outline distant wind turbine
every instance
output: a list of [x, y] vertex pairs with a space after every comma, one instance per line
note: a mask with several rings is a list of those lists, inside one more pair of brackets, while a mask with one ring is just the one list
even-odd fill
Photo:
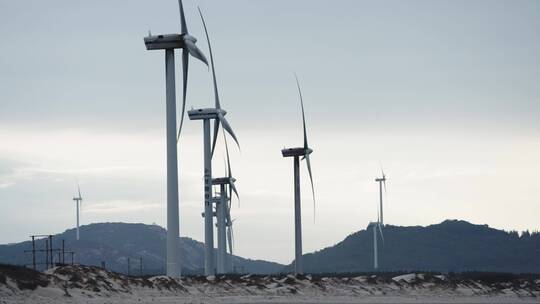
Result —
[[384, 191], [386, 195], [386, 176], [382, 167], [381, 165], [381, 171], [382, 177], [380, 178], [376, 178], [375, 181], [379, 183], [379, 188], [380, 208], [380, 217], [379, 221], [380, 225], [384, 226], [383, 206], [383, 185], [384, 187]]
[[314, 215], [315, 213], [315, 196], [312, 173], [310, 159], [310, 155], [313, 151], [308, 145], [305, 117], [302, 94], [298, 78], [296, 78], [297, 87], [298, 89], [302, 112], [304, 145], [303, 147], [291, 148], [287, 148], [282, 150], [283, 157], [293, 157], [294, 161], [293, 165], [294, 171], [294, 193], [295, 197], [294, 201], [295, 219], [295, 259], [294, 274], [303, 274], [302, 240], [301, 221], [301, 210], [300, 187], [300, 170], [299, 166], [300, 158], [302, 155], [302, 160], [305, 159], [310, 179], [313, 197], [314, 209]]
[[226, 138], [224, 133], [226, 153], [226, 175], [227, 176], [213, 179], [213, 185], [218, 185], [220, 188], [220, 196], [216, 200], [217, 234], [218, 243], [217, 258], [217, 273], [227, 273], [227, 242], [229, 249], [230, 257], [232, 260], [234, 243], [233, 234], [233, 221], [230, 214], [232, 203], [232, 193], [234, 193], [239, 201], [240, 200], [235, 184], [236, 180], [232, 175], [229, 153]]
[[[178, 0], [181, 26], [181, 34], [158, 35], [154, 36], [150, 35], [144, 39], [147, 50], [165, 50], [166, 98], [166, 131], [167, 153], [167, 255], [166, 274], [171, 277], [179, 278], [181, 274], [180, 252], [179, 211], [178, 174], [177, 146], [183, 123], [186, 101], [188, 74], [189, 54], [208, 65], [208, 63], [204, 55], [195, 44], [197, 39], [189, 34], [184, 13], [182, 0]], [[183, 95], [182, 112], [177, 134], [175, 74], [175, 61], [174, 49], [183, 49], [182, 57], [183, 81]]]
[[78, 183], [78, 196], [73, 198], [73, 202], [74, 200], [76, 203], [76, 239], [79, 240], [80, 238], [79, 225], [80, 227], [80, 212], [81, 204], [83, 199], [81, 193], [80, 186]]
[[371, 222], [369, 226], [373, 229], [373, 239], [374, 261], [374, 270], [379, 268], [378, 253], [377, 230], [379, 233], [382, 241], [384, 244], [384, 237], [382, 227], [384, 227], [383, 216], [383, 185], [386, 194], [386, 176], [381, 165], [381, 170], [382, 178], [376, 178], [375, 181], [379, 183], [379, 193], [380, 195], [379, 206], [377, 206], [377, 222]]

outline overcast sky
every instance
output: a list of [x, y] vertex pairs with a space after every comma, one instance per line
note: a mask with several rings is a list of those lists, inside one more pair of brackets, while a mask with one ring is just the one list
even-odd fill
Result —
[[[324, 1], [184, 0], [190, 33], [199, 38], [198, 46], [208, 55], [202, 25], [196, 11], [197, 4], [204, 11], [212, 40], [222, 104], [243, 148], [241, 153], [231, 148], [233, 169], [242, 201], [233, 207], [238, 255], [289, 263], [294, 257], [292, 160], [280, 157], [283, 146], [302, 146], [301, 116], [293, 74], [298, 73], [303, 87], [316, 192], [317, 212], [315, 223], [306, 167], [301, 163], [304, 251], [309, 252], [330, 246], [375, 220], [378, 191], [376, 179], [381, 161], [389, 178], [384, 222], [396, 225], [429, 225], [447, 219], [460, 219], [508, 230], [540, 230], [540, 160], [540, 1]], [[72, 200], [79, 179], [83, 193], [82, 223], [113, 221], [166, 224], [164, 53], [146, 51], [142, 39], [150, 30], [155, 34], [180, 32], [177, 1], [0, 0], [0, 243], [23, 241], [31, 234], [58, 233], [75, 225], [75, 206]], [[180, 146], [181, 235], [203, 240], [202, 123], [187, 120]], [[211, 76], [204, 64], [191, 60], [188, 108], [212, 106]], [[214, 164], [214, 175], [223, 173], [223, 145], [220, 141]]]

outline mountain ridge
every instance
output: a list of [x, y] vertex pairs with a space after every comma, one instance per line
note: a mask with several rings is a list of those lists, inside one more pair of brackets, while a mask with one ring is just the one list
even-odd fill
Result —
[[[446, 220], [440, 223], [424, 226], [401, 226], [385, 225], [383, 229], [385, 240], [383, 244], [379, 238], [379, 271], [400, 271], [407, 270], [452, 272], [469, 271], [486, 271], [520, 273], [540, 273], [540, 232], [523, 232], [521, 236], [515, 231], [509, 232], [492, 228], [487, 225], [479, 225], [460, 220]], [[357, 231], [349, 235], [335, 245], [304, 255], [304, 270], [309, 273], [356, 272], [373, 271], [373, 232], [369, 227], [364, 230]], [[283, 269], [290, 272], [292, 263]]]
[[[143, 273], [150, 274], [164, 274], [166, 230], [161, 226], [136, 223], [109, 222], [85, 225], [80, 227], [80, 240], [76, 241], [76, 229], [72, 228], [53, 236], [53, 248], [61, 248], [61, 239], [66, 240], [66, 251], [75, 251], [75, 262], [87, 265], [100, 266], [102, 261], [105, 261], [107, 269], [118, 272], [127, 273], [128, 265], [128, 258], [130, 258], [130, 270], [137, 274], [139, 270], [139, 258], [143, 259]], [[180, 247], [182, 259], [182, 272], [188, 274], [199, 274], [203, 272], [204, 247], [202, 243], [188, 237], [180, 237]], [[0, 262], [19, 265], [31, 264], [31, 254], [23, 252], [31, 249], [31, 241], [25, 241], [9, 245], [0, 245]], [[283, 268], [282, 264], [260, 260], [255, 260], [234, 256], [233, 263], [236, 267], [237, 271], [257, 273], [274, 273]], [[36, 249], [45, 249], [44, 239], [36, 240]], [[44, 262], [44, 254], [40, 253], [38, 257], [38, 262]], [[66, 255], [66, 262], [70, 262], [70, 257]], [[55, 256], [55, 262], [59, 258]]]
[[[379, 238], [379, 271], [428, 271], [451, 272], [475, 271], [522, 273], [540, 273], [540, 233], [526, 231], [520, 235], [515, 231], [506, 231], [458, 220], [447, 220], [440, 223], [426, 226], [401, 226], [385, 225], [383, 229], [385, 237], [384, 244]], [[166, 230], [161, 226], [136, 223], [123, 223], [115, 222], [90, 224], [81, 227], [81, 241], [75, 241], [75, 229], [70, 229], [54, 236], [54, 248], [60, 248], [60, 240], [65, 238], [67, 250], [77, 251], [76, 262], [87, 265], [101, 266], [101, 260], [106, 262], [107, 269], [123, 273], [127, 273], [127, 257], [131, 258], [131, 273], [139, 274], [138, 258], [143, 257], [143, 274], [160, 274], [164, 273]], [[304, 254], [305, 273], [340, 273], [373, 272], [373, 233], [369, 227], [350, 234], [336, 244], [311, 253]], [[202, 243], [187, 237], [181, 237], [182, 270], [184, 274], [199, 274], [203, 272], [204, 247]], [[254, 260], [234, 256], [234, 264], [237, 272], [263, 274], [287, 273], [292, 271], [292, 263], [287, 266], [262, 260]], [[31, 249], [31, 241], [26, 241], [19, 243], [0, 246], [0, 262], [21, 265], [29, 265], [31, 258], [30, 254], [23, 251]], [[44, 249], [44, 241], [40, 240], [36, 242], [37, 249]], [[38, 254], [38, 262], [43, 262], [44, 254]]]

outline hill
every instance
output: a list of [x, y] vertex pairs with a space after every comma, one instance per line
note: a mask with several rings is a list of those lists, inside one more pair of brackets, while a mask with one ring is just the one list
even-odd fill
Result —
[[[379, 271], [396, 271], [411, 270], [448, 272], [477, 271], [521, 273], [540, 273], [540, 234], [524, 232], [521, 236], [516, 232], [508, 232], [491, 228], [486, 225], [475, 225], [464, 221], [448, 220], [439, 224], [423, 227], [419, 226], [405, 227], [386, 225], [383, 229], [385, 242], [382, 246], [379, 239]], [[370, 227], [352, 234], [334, 246], [312, 253], [304, 255], [304, 270], [309, 273], [358, 272], [373, 271], [373, 233]], [[285, 271], [293, 269], [290, 264]]]
[[[128, 257], [131, 258], [131, 273], [139, 273], [139, 258], [143, 259], [143, 274], [164, 274], [166, 230], [160, 226], [154, 225], [118, 223], [99, 223], [82, 226], [80, 231], [81, 237], [80, 241], [76, 241], [75, 229], [70, 229], [62, 233], [53, 236], [53, 248], [61, 248], [61, 240], [64, 239], [66, 243], [66, 251], [75, 251], [75, 262], [85, 265], [98, 266], [105, 260], [107, 269], [118, 272], [127, 273], [128, 263]], [[182, 272], [186, 274], [198, 274], [203, 272], [204, 249], [203, 244], [190, 238], [181, 237]], [[23, 252], [31, 249], [31, 241], [26, 241], [16, 244], [0, 245], [0, 263], [23, 265], [31, 263], [31, 254]], [[275, 273], [282, 269], [283, 265], [266, 261], [245, 259], [234, 255], [233, 263], [240, 271], [254, 273]], [[45, 249], [45, 244], [44, 240], [37, 240], [35, 249]], [[37, 257], [38, 263], [44, 263], [45, 255], [41, 252]], [[70, 257], [66, 256], [66, 262], [70, 262]]]

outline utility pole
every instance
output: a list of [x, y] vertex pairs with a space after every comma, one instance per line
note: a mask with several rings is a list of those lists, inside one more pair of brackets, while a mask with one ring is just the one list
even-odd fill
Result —
[[51, 235], [49, 235], [49, 242], [50, 258], [50, 267], [54, 267], [54, 266], [53, 259], [54, 261], [53, 254], [53, 236]]
[[372, 225], [373, 229], [373, 237], [374, 243], [373, 241], [374, 251], [374, 269], [377, 270], [378, 268], [378, 249], [377, 238], [377, 234], [376, 230], [378, 223], [375, 223]]
[[65, 264], [65, 241], [63, 238], [62, 243], [62, 257], [61, 261], [63, 261], [60, 263]]
[[49, 257], [48, 259], [49, 248], [48, 239], [45, 239], [45, 266], [47, 270], [49, 267]]
[[35, 236], [31, 236], [32, 242], [32, 261], [33, 269], [36, 270], [36, 259], [35, 252], [36, 254], [35, 247]]
[[[32, 260], [30, 264], [34, 270], [38, 270], [38, 265], [41, 269], [42, 264], [46, 270], [50, 267], [54, 267], [55, 252], [58, 252], [58, 262], [61, 262], [60, 250], [53, 247], [53, 235], [31, 235], [30, 237], [32, 242], [31, 246], [31, 250], [25, 250], [24, 253], [31, 252], [32, 256]], [[41, 249], [36, 249], [36, 241], [41, 241], [42, 239], [44, 242], [45, 248]], [[38, 259], [42, 259], [39, 257], [37, 257], [37, 253], [44, 253], [43, 258], [44, 256], [44, 262], [38, 262]]]

